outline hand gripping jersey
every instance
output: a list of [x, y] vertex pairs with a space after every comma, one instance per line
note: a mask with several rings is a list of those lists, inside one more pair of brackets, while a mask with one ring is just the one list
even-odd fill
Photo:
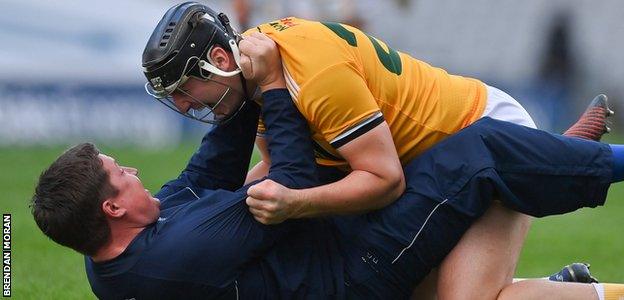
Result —
[[[309, 123], [315, 143], [317, 162], [322, 165], [347, 166], [336, 149], [370, 130], [385, 120], [389, 125], [399, 157], [404, 165], [429, 147], [479, 119], [484, 111], [486, 98], [485, 85], [478, 80], [449, 74], [442, 69], [436, 68], [390, 48], [381, 41], [353, 27], [336, 23], [322, 23], [291, 17], [261, 25], [246, 32], [260, 31], [272, 38], [279, 46], [288, 88], [297, 107]], [[261, 125], [258, 133], [264, 133]]]

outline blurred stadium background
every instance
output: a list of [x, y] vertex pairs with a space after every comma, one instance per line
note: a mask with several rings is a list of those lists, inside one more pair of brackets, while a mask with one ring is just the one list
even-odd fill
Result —
[[[92, 298], [84, 273], [81, 256], [48, 241], [38, 230], [29, 213], [28, 203], [38, 174], [68, 145], [81, 141], [95, 141], [104, 151], [117, 157], [120, 162], [140, 168], [147, 189], [156, 190], [165, 180], [176, 176], [207, 127], [183, 119], [146, 95], [140, 66], [142, 50], [153, 28], [166, 9], [176, 2], [167, 0], [97, 1], [63, 0], [55, 1], [3, 1], [0, 19], [0, 145], [0, 205], [2, 213], [13, 214], [13, 295], [17, 298]], [[524, 1], [401, 0], [378, 1], [368, 0], [221, 0], [204, 2], [228, 14], [241, 28], [291, 15], [322, 20], [338, 21], [356, 25], [395, 48], [454, 73], [476, 77], [505, 90], [525, 105], [541, 128], [559, 133], [571, 124], [595, 94], [607, 93], [616, 112], [610, 142], [621, 141], [624, 88], [621, 83], [624, 78], [624, 24], [620, 21], [624, 2], [616, 0], [528, 0]], [[536, 220], [522, 255], [517, 275], [521, 277], [544, 276], [573, 261], [589, 261], [601, 280], [624, 282], [622, 226], [624, 187], [612, 188], [608, 206], [594, 210], [584, 210], [569, 216]]]

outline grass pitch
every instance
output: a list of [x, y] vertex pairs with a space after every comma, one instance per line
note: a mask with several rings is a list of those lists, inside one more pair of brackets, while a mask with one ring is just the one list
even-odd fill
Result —
[[[82, 256], [70, 250], [57, 245], [50, 241], [39, 231], [30, 214], [28, 204], [40, 172], [60, 154], [64, 147], [50, 148], [20, 148], [0, 149], [0, 212], [12, 214], [12, 295], [17, 299], [94, 299], [87, 282]], [[518, 268], [517, 277], [543, 277], [556, 271], [566, 264], [578, 261], [591, 262], [593, 272], [601, 281], [624, 282], [624, 256], [624, 236], [621, 231], [624, 226], [624, 184], [612, 187], [606, 207], [586, 209], [567, 215], [535, 220], [524, 248]], [[115, 157], [120, 164], [137, 167], [145, 187], [154, 192], [166, 181], [177, 176], [198, 144], [190, 143], [174, 149], [156, 151], [143, 149], [102, 147], [102, 151]]]

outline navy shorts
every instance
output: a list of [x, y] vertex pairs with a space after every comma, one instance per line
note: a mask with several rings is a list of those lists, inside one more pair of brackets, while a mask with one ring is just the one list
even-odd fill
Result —
[[334, 218], [342, 254], [345, 260], [345, 283], [348, 298], [384, 298], [389, 299], [408, 298], [415, 287], [434, 267], [438, 266], [473, 222], [485, 212], [495, 197], [508, 207], [526, 214], [539, 217], [570, 212], [582, 207], [595, 207], [604, 203], [612, 175], [612, 155], [609, 145], [556, 135], [506, 122], [484, 118], [435, 146], [405, 166], [407, 190], [396, 202], [382, 209], [364, 215]]

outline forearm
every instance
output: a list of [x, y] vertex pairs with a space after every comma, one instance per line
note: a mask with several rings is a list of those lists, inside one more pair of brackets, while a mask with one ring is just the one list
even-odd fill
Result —
[[265, 162], [261, 160], [247, 173], [247, 178], [246, 176], [245, 184], [247, 184], [253, 181], [261, 179], [266, 176], [267, 176], [270, 165]]
[[299, 209], [294, 218], [314, 217], [339, 214], [353, 214], [360, 213], [381, 208], [388, 205], [396, 200], [405, 191], [405, 184], [404, 179], [392, 181], [387, 180], [370, 172], [356, 170], [352, 172], [342, 180], [329, 184], [312, 188], [296, 190]]

